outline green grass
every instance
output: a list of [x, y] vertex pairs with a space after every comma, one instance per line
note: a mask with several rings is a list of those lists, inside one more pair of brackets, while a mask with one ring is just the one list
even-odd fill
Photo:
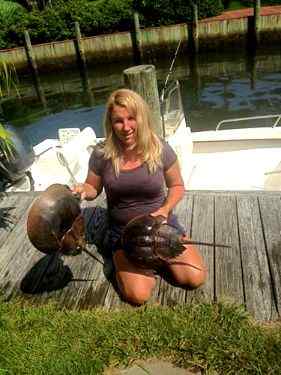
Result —
[[171, 308], [155, 307], [130, 308], [114, 312], [107, 312], [97, 309], [76, 312], [63, 310], [51, 305], [36, 308], [10, 302], [0, 304], [0, 374], [57, 374], [99, 374], [108, 366], [126, 366], [135, 360], [154, 357], [167, 358], [182, 367], [197, 367], [209, 374], [215, 372], [223, 374], [281, 374], [281, 331], [279, 323], [275, 323], [273, 327], [264, 327], [252, 321], [243, 308], [219, 304], [215, 305], [205, 304]]

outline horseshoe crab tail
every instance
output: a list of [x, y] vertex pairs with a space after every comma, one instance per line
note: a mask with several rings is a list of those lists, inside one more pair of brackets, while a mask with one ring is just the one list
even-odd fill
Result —
[[231, 246], [230, 245], [222, 244], [212, 243], [201, 241], [190, 240], [186, 239], [182, 239], [181, 241], [183, 244], [187, 244], [202, 245], [218, 247], [227, 248], [231, 248]]
[[92, 253], [88, 250], [85, 248], [83, 248], [82, 251], [83, 251], [88, 254], [88, 255], [92, 257], [97, 261], [103, 265], [105, 265], [103, 261], [102, 261]]

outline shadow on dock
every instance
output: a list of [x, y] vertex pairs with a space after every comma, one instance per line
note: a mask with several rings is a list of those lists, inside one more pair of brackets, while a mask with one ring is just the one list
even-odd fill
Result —
[[[45, 292], [50, 292], [65, 288], [71, 282], [87, 282], [94, 283], [95, 279], [74, 275], [75, 261], [72, 260], [74, 257], [66, 257], [71, 258], [70, 262], [58, 253], [50, 255], [46, 255], [37, 262], [28, 272], [21, 281], [20, 288], [23, 293], [30, 294], [41, 294]], [[83, 215], [86, 219], [86, 233], [87, 247], [83, 252], [85, 258], [89, 258], [93, 260], [93, 267], [98, 264], [102, 264], [102, 272], [106, 280], [112, 284], [113, 288], [118, 290], [113, 275], [113, 266], [112, 257], [106, 249], [105, 243], [107, 223], [107, 209], [100, 207], [95, 207], [95, 209], [89, 208], [84, 209]], [[81, 257], [81, 254], [75, 257]]]
[[36, 294], [40, 293], [49, 292], [60, 289], [64, 288], [69, 282], [73, 280], [73, 275], [71, 269], [66, 265], [64, 265], [63, 260], [56, 254], [54, 255], [47, 255], [42, 258], [31, 268], [23, 279], [20, 285], [20, 288], [23, 293], [32, 294]]

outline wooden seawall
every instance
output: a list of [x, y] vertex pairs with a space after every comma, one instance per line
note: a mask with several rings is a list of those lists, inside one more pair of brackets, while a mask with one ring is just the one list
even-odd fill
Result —
[[[202, 51], [207, 50], [220, 50], [228, 47], [232, 51], [235, 46], [239, 48], [244, 48], [247, 43], [248, 26], [249, 22], [248, 18], [252, 17], [253, 13], [253, 8], [224, 12], [220, 16], [204, 19], [199, 21], [198, 29], [200, 48]], [[108, 62], [127, 60], [133, 58], [133, 49], [131, 31], [119, 32], [82, 38], [81, 43], [88, 63], [97, 64]], [[178, 43], [181, 39], [187, 53], [190, 49], [190, 40], [191, 36], [186, 23], [157, 27], [141, 28], [140, 33], [141, 47], [144, 57], [148, 59], [159, 52], [167, 56], [173, 54]], [[71, 67], [76, 66], [76, 55], [73, 40], [65, 40], [33, 45], [34, 55], [40, 72], [51, 70], [60, 66], [65, 67]], [[261, 45], [266, 46], [274, 44], [279, 46], [280, 42], [281, 26], [281, 6], [261, 7], [261, 22], [260, 26], [261, 38]], [[28, 71], [28, 64], [24, 47], [18, 47], [0, 51], [0, 57], [8, 64], [12, 64], [16, 67], [17, 71]]]
[[[256, 319], [267, 320], [279, 319], [281, 312], [281, 192], [204, 192], [194, 191], [186, 193], [185, 197], [176, 210], [181, 223], [192, 238], [196, 240], [228, 244], [232, 248], [222, 248], [199, 246], [209, 270], [207, 283], [197, 290], [191, 291], [172, 286], [165, 278], [158, 276], [155, 290], [150, 302], [165, 305], [186, 304], [199, 301], [215, 302], [222, 300], [243, 304]], [[40, 253], [31, 245], [26, 234], [26, 220], [28, 209], [38, 193], [1, 193], [0, 198], [0, 284], [1, 293], [7, 301], [13, 296], [20, 296], [35, 304], [44, 303], [51, 299], [68, 308], [92, 308], [96, 306], [102, 306], [106, 309], [120, 308], [124, 303], [120, 299], [114, 285], [111, 260], [94, 245], [101, 244], [105, 236], [105, 202], [102, 197], [83, 209], [87, 226], [88, 251], [74, 257], [51, 257]], [[104, 266], [95, 259], [93, 255], [106, 262]]]

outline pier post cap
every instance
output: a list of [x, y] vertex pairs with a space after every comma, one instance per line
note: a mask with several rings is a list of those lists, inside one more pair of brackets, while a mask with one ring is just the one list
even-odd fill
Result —
[[143, 71], [147, 73], [148, 73], [153, 70], [153, 71], [155, 70], [155, 66], [154, 65], [144, 64], [142, 65], [138, 65], [128, 68], [124, 70], [124, 74], [134, 74], [139, 73]]
[[153, 127], [155, 131], [159, 136], [163, 137], [162, 123], [161, 118], [160, 105], [158, 89], [156, 74], [156, 69], [154, 65], [147, 65], [138, 65], [127, 68], [123, 72], [125, 86], [141, 95], [148, 105], [152, 113], [153, 121]]

